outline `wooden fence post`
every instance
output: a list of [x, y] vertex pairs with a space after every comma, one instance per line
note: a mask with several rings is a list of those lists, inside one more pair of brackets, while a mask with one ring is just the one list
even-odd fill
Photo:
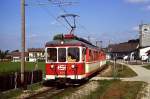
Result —
[[17, 87], [17, 72], [15, 72], [15, 79], [14, 77], [15, 81], [15, 90]]
[[32, 70], [31, 80], [31, 84], [33, 84], [33, 72]]

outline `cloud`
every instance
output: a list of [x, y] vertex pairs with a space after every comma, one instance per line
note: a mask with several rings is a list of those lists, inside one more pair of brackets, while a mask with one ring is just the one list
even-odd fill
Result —
[[150, 12], [150, 5], [148, 5], [147, 7], [146, 5], [146, 10], [149, 10]]
[[[150, 0], [123, 0], [125, 1], [132, 4], [143, 4], [143, 7], [140, 9], [150, 11], [150, 7], [149, 3], [150, 5]], [[147, 5], [147, 6], [146, 7], [146, 5]]]
[[38, 36], [38, 34], [32, 34], [34, 33], [30, 34], [25, 38], [30, 39], [37, 38]]
[[131, 29], [134, 31], [139, 31], [139, 26], [136, 26]]
[[130, 3], [145, 3], [150, 2], [150, 0], [124, 0]]
[[55, 20], [51, 22], [51, 25], [56, 25], [57, 23]]

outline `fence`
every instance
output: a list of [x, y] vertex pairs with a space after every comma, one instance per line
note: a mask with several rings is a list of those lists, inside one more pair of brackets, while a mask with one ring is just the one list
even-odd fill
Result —
[[[22, 87], [21, 80], [21, 74], [16, 72], [16, 73], [4, 75], [0, 76], [0, 91], [3, 91], [11, 89], [16, 88]], [[30, 71], [28, 71], [24, 73], [24, 84], [29, 85], [29, 84], [36, 83], [42, 81], [42, 71], [40, 70], [36, 70], [34, 71], [28, 72]]]

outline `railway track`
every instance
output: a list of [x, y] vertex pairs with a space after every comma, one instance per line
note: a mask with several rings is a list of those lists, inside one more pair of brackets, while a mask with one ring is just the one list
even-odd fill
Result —
[[[37, 94], [32, 95], [24, 99], [50, 99], [54, 97], [55, 95], [59, 94], [68, 89], [74, 87], [72, 88], [77, 87], [79, 87], [87, 83], [88, 81], [88, 80], [85, 82], [83, 82], [79, 84], [67, 84], [61, 83], [63, 84], [57, 83], [54, 84], [54, 82], [50, 83], [48, 81], [48, 86], [51, 86], [47, 89], [49, 90], [46, 90]], [[103, 68], [98, 72], [94, 75], [92, 76], [94, 77], [100, 75], [98, 74], [108, 68], [107, 66]], [[90, 80], [92, 78], [91, 76]]]
[[50, 89], [45, 92], [34, 95], [27, 98], [25, 99], [45, 99], [50, 98], [59, 93], [63, 92], [64, 89], [50, 88], [52, 89]]
[[[55, 85], [50, 87], [49, 89], [44, 91], [37, 94], [35, 94], [25, 98], [26, 99], [50, 99], [56, 95], [59, 94], [65, 90], [69, 89], [70, 88], [75, 86], [73, 85], [67, 85], [61, 84], [63, 85], [58, 84], [60, 85]], [[76, 86], [77, 86], [77, 85], [76, 84]]]

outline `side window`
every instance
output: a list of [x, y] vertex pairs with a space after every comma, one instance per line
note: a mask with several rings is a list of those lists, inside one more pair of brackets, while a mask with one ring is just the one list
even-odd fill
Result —
[[92, 61], [94, 61], [94, 51], [92, 49]]
[[86, 48], [83, 48], [82, 51], [82, 61], [85, 61], [86, 55]]
[[94, 59], [93, 55], [93, 51], [91, 50], [89, 50], [89, 61], [93, 61], [93, 57]]
[[96, 51], [94, 51], [94, 61], [96, 61]]

